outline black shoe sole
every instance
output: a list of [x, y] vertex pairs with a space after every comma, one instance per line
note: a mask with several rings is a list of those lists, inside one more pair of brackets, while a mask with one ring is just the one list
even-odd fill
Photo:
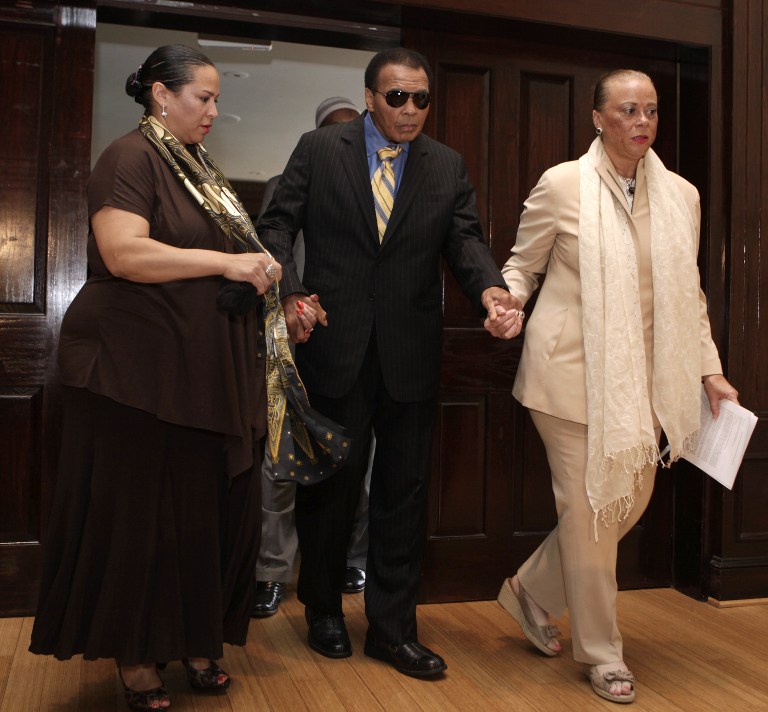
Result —
[[279, 608], [277, 606], [272, 610], [258, 611], [254, 611], [250, 614], [252, 618], [265, 618], [270, 617], [274, 615], [278, 612]]
[[348, 593], [350, 594], [363, 592], [365, 589], [365, 585], [363, 585], [359, 587], [348, 587], [346, 586], [342, 588], [342, 593]]
[[440, 674], [448, 668], [445, 662], [441, 667], [423, 671], [404, 667], [398, 664], [388, 652], [383, 650], [367, 641], [364, 647], [364, 652], [366, 656], [389, 663], [399, 672], [405, 675], [417, 678], [422, 678], [435, 676]]
[[326, 657], [333, 659], [339, 659], [349, 657], [352, 655], [352, 649], [351, 647], [347, 650], [339, 652], [329, 651], [312, 642], [311, 636], [308, 636], [308, 643], [311, 649]]

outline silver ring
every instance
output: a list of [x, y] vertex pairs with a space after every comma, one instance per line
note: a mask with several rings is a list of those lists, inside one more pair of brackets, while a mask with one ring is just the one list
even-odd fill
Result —
[[266, 274], [269, 278], [274, 279], [276, 275], [277, 272], [274, 264], [270, 263], [267, 267], [265, 271]]
[[522, 320], [523, 319], [525, 318], [525, 314], [524, 311], [520, 310], [518, 310], [518, 318]]

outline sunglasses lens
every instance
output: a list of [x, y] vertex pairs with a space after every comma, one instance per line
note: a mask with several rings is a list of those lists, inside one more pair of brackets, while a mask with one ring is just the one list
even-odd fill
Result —
[[429, 92], [417, 92], [411, 93], [401, 90], [390, 90], [384, 95], [386, 102], [390, 107], [399, 108], [405, 105], [408, 100], [409, 96], [412, 97], [415, 106], [420, 110], [426, 109], [429, 106], [431, 98]]
[[408, 101], [408, 93], [400, 90], [390, 90], [385, 95], [386, 104], [394, 108], [400, 108]]

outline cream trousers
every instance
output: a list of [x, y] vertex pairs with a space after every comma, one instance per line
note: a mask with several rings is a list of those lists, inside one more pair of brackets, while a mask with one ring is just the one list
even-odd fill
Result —
[[623, 660], [622, 638], [616, 623], [616, 565], [618, 541], [635, 525], [647, 507], [653, 488], [656, 466], [647, 466], [642, 473], [643, 487], [635, 492], [635, 504], [628, 518], [608, 526], [598, 523], [598, 542], [594, 535], [594, 514], [586, 493], [585, 476], [587, 457], [587, 426], [531, 410], [530, 414], [545, 446], [550, 467], [558, 517], [557, 526], [518, 571], [519, 581], [534, 601], [556, 618], [569, 610], [574, 660], [593, 665]]

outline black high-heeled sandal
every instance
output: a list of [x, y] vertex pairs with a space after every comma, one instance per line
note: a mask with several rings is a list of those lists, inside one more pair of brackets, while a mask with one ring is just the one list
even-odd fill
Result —
[[[128, 687], [123, 677], [122, 670], [119, 663], [117, 663], [119, 677], [124, 689], [124, 696], [129, 707], [134, 710], [143, 711], [164, 710], [170, 707], [170, 698], [166, 689], [162, 681], [160, 686], [148, 690], [138, 691]], [[166, 701], [169, 703], [165, 708], [162, 703]]]
[[[194, 667], [187, 658], [181, 661], [185, 668], [188, 683], [194, 690], [209, 693], [220, 693], [225, 691], [230, 684], [231, 680], [228, 674], [224, 670], [219, 667], [215, 661], [210, 660], [207, 668], [200, 670]], [[222, 675], [225, 679], [221, 680]]]

